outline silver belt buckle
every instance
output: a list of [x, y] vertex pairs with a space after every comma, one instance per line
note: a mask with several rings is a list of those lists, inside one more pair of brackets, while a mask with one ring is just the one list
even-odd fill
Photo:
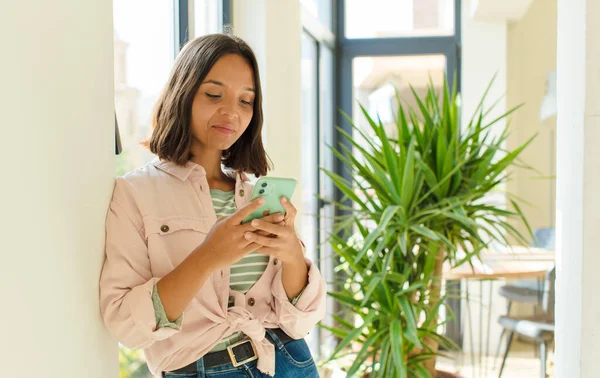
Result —
[[[228, 346], [227, 349], [229, 355], [233, 366], [236, 367], [240, 366], [258, 359], [257, 353], [255, 347], [253, 343], [250, 339], [245, 339], [238, 342]], [[254, 353], [254, 356], [251, 357], [247, 359], [241, 361], [237, 361], [237, 359], [233, 351], [233, 348], [237, 347], [244, 344], [249, 342], [251, 346]]]

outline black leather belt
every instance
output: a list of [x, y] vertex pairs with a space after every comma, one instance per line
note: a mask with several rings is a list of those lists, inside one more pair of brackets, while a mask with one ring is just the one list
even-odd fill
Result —
[[[249, 339], [245, 339], [229, 346], [226, 350], [213, 352], [207, 354], [203, 357], [204, 367], [207, 368], [231, 363], [235, 367], [239, 366], [257, 359], [257, 355], [251, 340]], [[195, 362], [176, 370], [168, 372], [177, 374], [186, 373], [193, 373], [197, 372], [197, 367], [196, 362]], [[271, 329], [284, 344], [294, 340], [283, 331], [280, 329]], [[270, 338], [268, 332], [265, 336]], [[165, 372], [163, 372], [162, 376], [165, 376]]]

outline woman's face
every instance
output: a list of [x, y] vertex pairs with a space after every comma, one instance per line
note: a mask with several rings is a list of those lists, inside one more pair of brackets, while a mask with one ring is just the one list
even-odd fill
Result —
[[191, 118], [192, 144], [192, 151], [199, 149], [203, 151], [212, 150], [225, 150], [232, 146], [237, 139], [243, 134], [252, 119], [255, 95], [255, 87], [253, 70], [244, 58], [238, 55], [232, 54], [221, 57], [215, 64], [199, 87], [193, 101]]

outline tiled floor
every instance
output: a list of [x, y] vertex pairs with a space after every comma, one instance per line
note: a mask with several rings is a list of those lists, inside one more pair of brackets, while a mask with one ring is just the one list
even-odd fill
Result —
[[[534, 345], [519, 341], [515, 339], [511, 348], [503, 373], [502, 378], [541, 378], [541, 369], [539, 357], [534, 352]], [[462, 378], [498, 378], [499, 366], [501, 362], [501, 358], [499, 358], [494, 369], [494, 357], [483, 357], [481, 369], [477, 364], [474, 366], [471, 361], [471, 355], [460, 354], [451, 359], [438, 359], [436, 367], [440, 370], [457, 374]], [[321, 370], [321, 378], [347, 378], [345, 372], [333, 366]], [[477, 362], [478, 356], [475, 356]]]
[[[502, 378], [536, 378], [541, 376], [541, 369], [539, 357], [534, 354], [534, 345], [515, 340], [511, 348], [504, 370]], [[466, 355], [462, 355], [456, 356], [455, 360], [440, 359], [436, 366], [441, 370], [455, 373], [464, 378], [469, 378], [498, 377], [499, 368], [501, 361], [501, 356], [498, 360], [494, 369], [494, 357], [484, 356], [481, 368], [476, 362], [475, 367], [471, 361], [471, 355]], [[478, 356], [475, 356], [477, 362]]]

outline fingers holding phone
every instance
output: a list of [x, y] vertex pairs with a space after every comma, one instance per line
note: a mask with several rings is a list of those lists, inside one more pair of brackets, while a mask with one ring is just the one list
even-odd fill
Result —
[[245, 236], [247, 240], [263, 246], [257, 252], [270, 255], [285, 263], [303, 260], [302, 245], [297, 237], [294, 225], [294, 214], [288, 218], [290, 220], [274, 224], [262, 219], [253, 219], [250, 223], [255, 232], [246, 232]]
[[[271, 224], [279, 225], [283, 225], [285, 224], [284, 220], [285, 216], [281, 213], [278, 213], [274, 214], [267, 214], [261, 218], [257, 218], [262, 220]], [[254, 232], [256, 232], [264, 236], [268, 236], [270, 235], [267, 231], [258, 230]]]
[[250, 253], [260, 249], [264, 246], [253, 241], [247, 238], [246, 233], [256, 230], [249, 224], [241, 224], [242, 220], [265, 203], [263, 198], [258, 198], [237, 211], [237, 212], [227, 217], [221, 217], [211, 229], [205, 239], [199, 247], [198, 253], [205, 253], [211, 256], [211, 265], [216, 269], [231, 265]]
[[289, 227], [293, 229], [295, 225], [295, 219], [297, 214], [297, 210], [293, 205], [287, 198], [283, 197], [280, 200], [282, 206], [285, 210], [286, 215], [285, 216], [283, 220], [284, 224]]

